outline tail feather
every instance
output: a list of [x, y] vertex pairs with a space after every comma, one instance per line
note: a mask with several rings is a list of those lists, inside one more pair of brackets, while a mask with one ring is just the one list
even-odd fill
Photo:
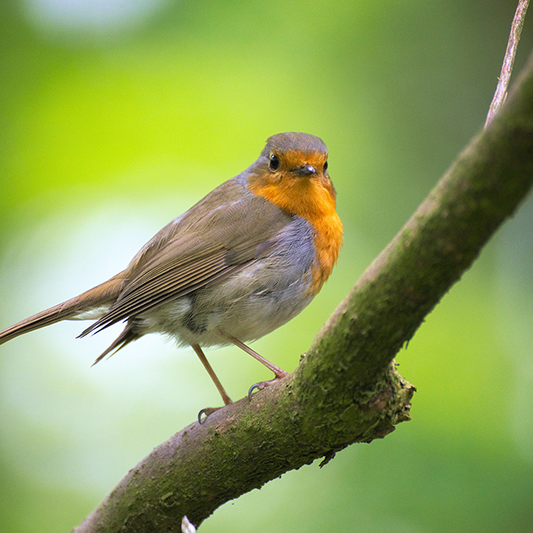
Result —
[[106, 356], [110, 357], [119, 350], [131, 342], [139, 338], [140, 336], [134, 333], [132, 329], [130, 324], [128, 324], [116, 340], [101, 354], [98, 357], [91, 366], [95, 365], [99, 362]]
[[110, 305], [115, 301], [119, 294], [124, 281], [120, 274], [107, 281], [71, 299], [29, 317], [0, 332], [0, 345], [21, 335], [66, 319], [70, 319], [83, 318], [82, 314], [87, 314], [93, 311]]

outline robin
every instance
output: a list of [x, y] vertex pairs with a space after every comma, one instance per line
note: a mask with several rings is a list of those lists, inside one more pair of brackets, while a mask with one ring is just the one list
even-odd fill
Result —
[[[244, 343], [261, 337], [279, 327], [300, 313], [320, 290], [335, 265], [342, 241], [342, 224], [335, 210], [335, 190], [328, 174], [327, 147], [319, 137], [303, 133], [282, 133], [270, 137], [256, 162], [243, 172], [222, 184], [156, 234], [137, 254], [126, 269], [105, 282], [69, 300], [32, 316], [0, 332], [0, 344], [23, 334], [65, 319], [96, 319], [79, 337], [99, 331], [124, 320], [127, 324], [121, 334], [96, 360], [94, 364], [147, 333], [159, 332], [174, 337], [179, 346], [191, 345], [214, 382], [226, 406], [231, 401], [206, 358], [202, 347], [234, 344], [262, 363], [275, 374], [273, 381], [286, 375], [285, 371], [268, 361]], [[271, 381], [265, 381], [251, 387], [261, 389]]]

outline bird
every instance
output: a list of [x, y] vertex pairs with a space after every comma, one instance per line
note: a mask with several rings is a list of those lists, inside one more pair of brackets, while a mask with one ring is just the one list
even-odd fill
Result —
[[[224, 182], [158, 232], [134, 257], [124, 270], [101, 284], [77, 296], [27, 318], [0, 332], [0, 345], [30, 331], [64, 320], [94, 320], [78, 337], [98, 332], [119, 322], [125, 322], [125, 327], [116, 339], [95, 361], [93, 365], [148, 333], [160, 333], [174, 338], [178, 346], [191, 346], [212, 379], [225, 405], [233, 403], [204, 354], [204, 347], [236, 345], [268, 368], [274, 375], [273, 379], [255, 384], [251, 389], [260, 389], [285, 376], [286, 372], [250, 348], [247, 344], [273, 331], [299, 314], [322, 288], [336, 264], [343, 237], [343, 225], [336, 211], [336, 192], [328, 173], [328, 150], [321, 138], [307, 133], [288, 132], [270, 136], [258, 159], [243, 172]], [[202, 410], [207, 417], [215, 408]]]

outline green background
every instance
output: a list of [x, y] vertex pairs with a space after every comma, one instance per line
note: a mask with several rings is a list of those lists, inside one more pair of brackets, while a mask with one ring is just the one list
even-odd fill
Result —
[[[497, 80], [514, 9], [514, 1], [251, 1], [145, 1], [91, 3], [65, 4], [37, 0], [3, 1], [0, 11], [0, 326], [5, 326], [89, 288], [117, 273], [154, 233], [220, 183], [253, 163], [268, 136], [281, 131], [304, 131], [323, 137], [330, 150], [329, 170], [338, 192], [338, 211], [345, 225], [345, 244], [333, 276], [309, 308], [289, 324], [254, 344], [254, 348], [287, 370], [293, 370], [319, 328], [366, 267], [418, 205], [462, 147], [482, 126]], [[474, 266], [441, 302], [398, 358], [402, 375], [417, 387], [411, 420], [384, 440], [348, 448], [322, 469], [315, 464], [287, 474], [219, 509], [201, 528], [206, 533], [263, 531], [410, 532], [533, 532], [533, 205], [531, 201], [488, 245]], [[67, 322], [17, 339], [0, 348], [0, 531], [5, 532], [66, 532], [79, 523], [141, 458], [196, 417], [197, 411], [220, 400], [192, 350], [178, 350], [159, 336], [147, 336], [100, 365], [89, 367], [120, 330], [116, 329], [77, 341], [83, 323]], [[255, 361], [234, 349], [214, 349], [207, 354], [233, 399], [243, 397], [251, 384], [270, 376]], [[533, 42], [533, 15], [529, 13], [516, 66], [522, 65]]]

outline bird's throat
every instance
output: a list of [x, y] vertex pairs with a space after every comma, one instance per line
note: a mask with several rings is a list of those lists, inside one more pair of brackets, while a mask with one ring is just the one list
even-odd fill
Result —
[[315, 229], [314, 240], [316, 251], [316, 261], [312, 270], [313, 280], [309, 290], [314, 294], [318, 293], [324, 283], [328, 278], [336, 262], [342, 242], [343, 229], [341, 221], [335, 210], [335, 191], [330, 180], [320, 176], [316, 175], [310, 177], [290, 178], [281, 177], [277, 181], [270, 176], [265, 179], [256, 176], [249, 184], [249, 189], [255, 194], [263, 197], [283, 210], [307, 220]]

